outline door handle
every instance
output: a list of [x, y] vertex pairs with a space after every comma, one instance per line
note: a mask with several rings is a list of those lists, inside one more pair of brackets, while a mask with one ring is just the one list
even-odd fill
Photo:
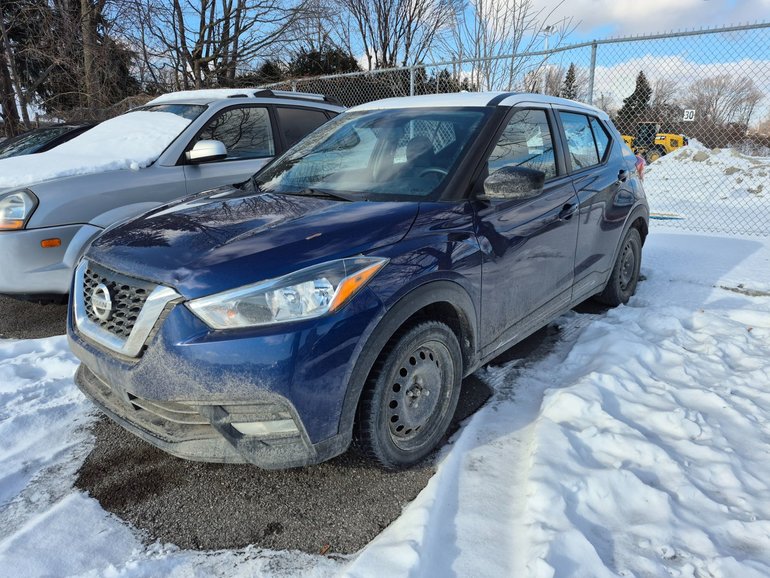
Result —
[[623, 169], [621, 169], [618, 174], [618, 181], [621, 182], [626, 182], [627, 179], [629, 174], [627, 170]]
[[577, 209], [577, 204], [573, 203], [567, 203], [563, 205], [563, 206], [558, 216], [560, 220], [569, 220]]

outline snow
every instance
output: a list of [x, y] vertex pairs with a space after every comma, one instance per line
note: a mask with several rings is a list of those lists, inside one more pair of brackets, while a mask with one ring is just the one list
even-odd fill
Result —
[[539, 358], [518, 360], [480, 370], [476, 375], [496, 390], [491, 402], [469, 419], [440, 454], [437, 473], [400, 517], [351, 560], [342, 561], [291, 552], [269, 552], [257, 548], [206, 553], [183, 551], [166, 544], [143, 545], [139, 532], [102, 510], [96, 501], [71, 487], [74, 474], [93, 443], [86, 427], [96, 416], [71, 381], [76, 361], [67, 351], [64, 337], [0, 343], [0, 575], [124, 577], [225, 575], [232, 576], [522, 576], [537, 578], [586, 576], [766, 577], [770, 570], [770, 239], [681, 233], [654, 227], [644, 248], [643, 281], [628, 306], [595, 313], [569, 313], [558, 320], [558, 338]]
[[683, 217], [681, 221], [667, 223], [691, 230], [766, 235], [770, 226], [770, 157], [758, 157], [745, 155], [734, 149], [708, 149], [692, 138], [687, 145], [649, 164], [645, 170], [644, 188], [647, 194], [652, 212], [669, 213]]
[[62, 177], [126, 169], [137, 170], [153, 163], [176, 137], [186, 128], [190, 121], [175, 114], [164, 112], [134, 111], [106, 121], [73, 139], [51, 150], [42, 153], [0, 160], [0, 189], [14, 187], [28, 186], [41, 181]]

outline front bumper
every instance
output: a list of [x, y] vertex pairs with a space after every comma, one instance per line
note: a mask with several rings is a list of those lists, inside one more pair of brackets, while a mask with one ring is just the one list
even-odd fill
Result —
[[[233, 426], [233, 420], [243, 419], [245, 413], [252, 419], [269, 420], [277, 414], [282, 418], [289, 408], [285, 400], [276, 395], [271, 401], [264, 397], [262, 403], [229, 406], [184, 404], [171, 402], [155, 402], [143, 399], [117, 387], [107, 385], [82, 364], [78, 369], [75, 379], [80, 388], [107, 416], [132, 433], [170, 454], [185, 459], [196, 461], [228, 463], [250, 462], [267, 469], [303, 466], [318, 462], [318, 453], [304, 431], [295, 430], [281, 434], [244, 435]], [[297, 423], [296, 412], [291, 411], [291, 420]]]
[[[0, 232], [0, 293], [14, 295], [64, 295], [68, 293], [74, 267], [84, 248], [103, 229], [90, 225], [68, 225], [47, 228]], [[42, 248], [41, 241], [58, 237], [61, 241], [61, 246], [53, 248]]]
[[[343, 419], [343, 408], [353, 367], [360, 351], [358, 344], [374, 319], [380, 315], [383, 306], [371, 291], [364, 290], [334, 316], [279, 326], [237, 331], [212, 331], [181, 303], [171, 304], [167, 315], [162, 315], [139, 356], [131, 359], [90, 340], [79, 331], [71, 314], [67, 325], [72, 352], [83, 362], [75, 378], [78, 385], [110, 418], [140, 437], [171, 454], [190, 460], [217, 462], [249, 462], [267, 469], [294, 467], [318, 463], [342, 453], [350, 444], [351, 416]], [[269, 426], [265, 431], [260, 424], [290, 423], [294, 426], [277, 433]], [[245, 422], [253, 424], [245, 435], [237, 429]]]

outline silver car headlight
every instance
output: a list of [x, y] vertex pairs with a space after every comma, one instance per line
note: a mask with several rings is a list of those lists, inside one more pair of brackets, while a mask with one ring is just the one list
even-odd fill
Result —
[[386, 265], [389, 259], [372, 257], [355, 257], [332, 261], [309, 267], [282, 277], [245, 286], [190, 301], [187, 305], [193, 313], [213, 329], [228, 329], [261, 326], [319, 317], [340, 308], [365, 286], [373, 276]]
[[21, 190], [0, 194], [0, 231], [17, 230], [24, 229], [32, 213], [37, 206], [38, 201], [35, 195], [28, 189]]

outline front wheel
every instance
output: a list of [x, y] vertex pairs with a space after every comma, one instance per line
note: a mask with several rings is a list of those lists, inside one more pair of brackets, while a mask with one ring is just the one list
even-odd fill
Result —
[[603, 292], [596, 297], [597, 301], [611, 306], [615, 306], [626, 303], [635, 292], [639, 277], [641, 258], [641, 237], [639, 231], [635, 228], [631, 228], [626, 235], [620, 249], [609, 280]]
[[357, 443], [365, 455], [387, 469], [398, 469], [412, 466], [426, 457], [438, 444], [447, 431], [457, 405], [462, 379], [462, 358], [459, 343], [453, 331], [442, 322], [428, 321], [418, 324], [392, 340], [381, 354], [368, 381], [359, 406], [357, 424]]
[[656, 161], [660, 158], [665, 155], [665, 151], [663, 149], [656, 147], [648, 152], [646, 156], [646, 160], [648, 164]]

